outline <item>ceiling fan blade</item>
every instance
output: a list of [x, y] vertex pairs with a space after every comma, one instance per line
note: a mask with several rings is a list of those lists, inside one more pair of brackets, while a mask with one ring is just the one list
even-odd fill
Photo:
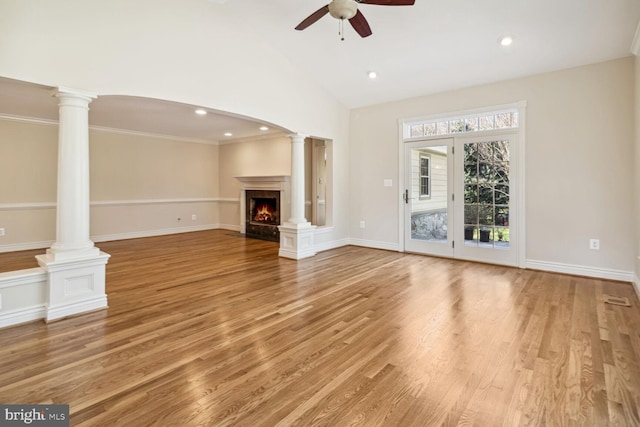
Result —
[[302, 21], [299, 25], [294, 28], [297, 30], [303, 30], [319, 20], [321, 18], [329, 12], [329, 7], [330, 6], [326, 5], [321, 8]]
[[392, 6], [410, 6], [415, 4], [415, 0], [356, 0], [358, 3], [365, 4], [377, 5]]
[[358, 9], [356, 13], [349, 21], [356, 32], [362, 37], [369, 37], [372, 33], [371, 29], [366, 19], [362, 13]]

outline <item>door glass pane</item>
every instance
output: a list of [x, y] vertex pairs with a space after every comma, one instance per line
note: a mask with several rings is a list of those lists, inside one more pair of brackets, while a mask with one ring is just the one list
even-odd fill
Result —
[[411, 198], [411, 239], [424, 240], [437, 243], [447, 243], [448, 239], [447, 220], [448, 196], [447, 146], [430, 146], [432, 147], [411, 148], [411, 181], [409, 198]]
[[494, 199], [496, 205], [509, 205], [509, 186], [502, 184], [496, 184], [494, 188]]
[[509, 142], [505, 140], [464, 144], [464, 227], [465, 245], [499, 249], [508, 249], [510, 244], [509, 213], [510, 191], [509, 182]]
[[479, 186], [479, 202], [482, 204], [488, 205], [492, 205], [493, 203], [493, 187], [489, 184], [483, 184]]
[[478, 170], [478, 166], [476, 162], [471, 164], [464, 164], [465, 183], [472, 183], [477, 182], [478, 173], [477, 168]]
[[472, 185], [465, 185], [464, 192], [464, 203], [467, 204], [471, 203], [472, 204], [477, 204], [478, 202], [478, 186], [474, 184], [470, 184]]

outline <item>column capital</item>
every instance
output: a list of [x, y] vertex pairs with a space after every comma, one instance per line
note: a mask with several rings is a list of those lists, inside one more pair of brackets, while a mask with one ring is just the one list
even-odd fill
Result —
[[60, 98], [64, 97], [80, 99], [84, 99], [89, 103], [98, 97], [97, 94], [91, 92], [79, 90], [61, 86], [59, 86], [52, 91], [50, 95]]
[[304, 143], [305, 139], [309, 136], [308, 135], [297, 133], [293, 134], [289, 134], [290, 139], [291, 137], [292, 143]]

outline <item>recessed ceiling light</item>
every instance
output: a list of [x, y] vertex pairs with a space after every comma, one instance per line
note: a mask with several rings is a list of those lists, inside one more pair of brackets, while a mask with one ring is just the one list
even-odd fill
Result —
[[203, 109], [198, 109], [194, 111], [197, 115], [201, 115], [202, 116], [208, 114], [206, 113], [208, 112]]
[[374, 71], [369, 71], [368, 73], [368, 77], [371, 79], [375, 79], [377, 77], [377, 73]]
[[259, 129], [262, 131], [266, 131], [270, 129], [266, 126], [261, 126]]
[[223, 134], [225, 135], [223, 136], [231, 137], [229, 136], [233, 136], [233, 134], [229, 132], [227, 132]]
[[501, 46], [509, 46], [512, 44], [513, 40], [511, 36], [503, 36], [499, 38], [498, 41]]

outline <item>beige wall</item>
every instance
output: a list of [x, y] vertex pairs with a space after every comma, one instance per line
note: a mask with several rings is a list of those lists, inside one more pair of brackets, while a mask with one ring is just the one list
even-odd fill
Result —
[[240, 184], [235, 176], [255, 176], [290, 175], [291, 169], [291, 139], [285, 136], [272, 138], [263, 138], [232, 143], [219, 146], [220, 166], [219, 170], [220, 198], [238, 198], [240, 193]]
[[0, 120], [0, 153], [0, 173], [2, 177], [0, 181], [0, 203], [37, 202], [55, 202], [56, 196], [57, 154], [57, 143], [58, 133], [57, 126], [8, 120]]
[[31, 242], [46, 242], [35, 245], [42, 246], [55, 238], [55, 213], [57, 166], [57, 127], [49, 124], [8, 120], [0, 120], [0, 159], [0, 228], [5, 228], [5, 235], [0, 237], [0, 247]]
[[[635, 251], [632, 192], [634, 176], [633, 145], [633, 57], [619, 60], [417, 98], [354, 110], [351, 115], [350, 140], [350, 236], [388, 244], [398, 244], [398, 201], [402, 190], [395, 185], [392, 192], [382, 186], [384, 178], [398, 179], [398, 119], [453, 112], [526, 100], [526, 259], [628, 272], [634, 271], [632, 255]], [[588, 250], [589, 237], [601, 239], [601, 251]], [[357, 227], [360, 219], [367, 219], [367, 228], [363, 230]]]
[[90, 135], [91, 183], [91, 201], [114, 200], [195, 198], [212, 198], [218, 195], [218, 146], [132, 134], [92, 131]]
[[[133, 134], [90, 130], [91, 215], [91, 236], [98, 240], [125, 238], [143, 234], [214, 227], [218, 225], [218, 146]], [[0, 251], [17, 250], [29, 247], [47, 247], [55, 238], [55, 216], [57, 161], [57, 124], [0, 119], [0, 151], [7, 154], [0, 157], [0, 227], [5, 229], [5, 236], [0, 236]]]
[[218, 147], [213, 145], [126, 133], [92, 131], [90, 135], [91, 193], [92, 206], [91, 213], [91, 235], [99, 239], [117, 239], [138, 233], [148, 233], [155, 234], [163, 232], [216, 227], [218, 223], [218, 204], [215, 200], [218, 195]]

